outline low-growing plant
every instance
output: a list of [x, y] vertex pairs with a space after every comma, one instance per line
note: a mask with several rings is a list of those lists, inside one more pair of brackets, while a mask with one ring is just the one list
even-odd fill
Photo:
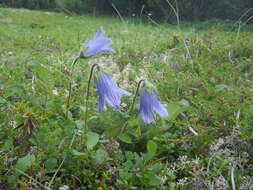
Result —
[[[252, 140], [252, 79], [250, 48], [250, 33], [241, 33], [237, 41], [231, 41], [237, 34], [224, 32], [218, 26], [209, 31], [203, 31], [196, 34], [188, 30], [171, 29], [166, 26], [155, 27], [147, 25], [120, 24], [105, 18], [108, 37], [103, 37], [104, 33], [101, 27], [92, 39], [98, 20], [92, 17], [73, 17], [52, 13], [31, 12], [27, 10], [1, 9], [0, 20], [0, 42], [4, 44], [0, 48], [0, 138], [0, 169], [1, 173], [0, 182], [1, 189], [101, 189], [228, 189], [234, 186], [238, 189], [250, 189], [252, 185]], [[2, 17], [13, 18], [7, 25]], [[82, 46], [81, 40], [93, 39]], [[55, 22], [64, 23], [58, 30]], [[84, 24], [91, 27], [83, 30]], [[42, 15], [46, 19], [40, 20]]]

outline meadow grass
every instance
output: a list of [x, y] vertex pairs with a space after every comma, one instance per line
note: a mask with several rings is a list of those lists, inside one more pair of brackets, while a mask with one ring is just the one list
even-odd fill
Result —
[[[183, 189], [230, 189], [235, 185], [237, 189], [248, 189], [253, 188], [252, 176], [253, 172], [252, 148], [253, 130], [253, 37], [252, 26], [243, 26], [239, 33], [235, 24], [222, 22], [182, 23], [179, 30], [176, 26], [165, 24], [154, 25], [154, 23], [127, 17], [123, 23], [120, 19], [105, 16], [85, 15], [69, 15], [58, 13], [2, 8], [0, 12], [0, 167], [1, 172], [0, 183], [1, 189], [30, 188], [40, 188], [55, 189], [62, 187], [76, 189]], [[92, 82], [89, 103], [88, 132], [92, 136], [86, 136], [87, 131], [83, 131], [84, 125], [85, 97], [90, 68], [93, 63], [99, 64], [107, 72], [116, 79], [120, 86], [134, 94], [140, 79], [146, 79], [155, 85], [161, 101], [166, 103], [170, 117], [164, 120], [157, 118], [156, 124], [146, 125], [135, 115], [138, 111], [138, 101], [132, 113], [124, 113], [131, 105], [132, 97], [126, 97], [120, 113], [110, 109], [102, 113], [98, 113], [98, 98], [95, 86]], [[72, 69], [71, 65], [75, 57], [79, 55], [80, 47], [91, 39], [100, 26], [104, 28], [106, 36], [112, 39], [115, 54], [103, 54], [87, 59], [81, 59]], [[69, 80], [73, 81], [73, 86], [69, 109], [66, 114]], [[72, 74], [71, 80], [68, 74], [69, 70]]]

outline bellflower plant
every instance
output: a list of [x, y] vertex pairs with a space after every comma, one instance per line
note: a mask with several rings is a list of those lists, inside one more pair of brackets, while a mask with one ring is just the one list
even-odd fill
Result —
[[100, 112], [104, 111], [105, 104], [107, 103], [111, 106], [115, 108], [119, 108], [121, 101], [121, 97], [124, 95], [130, 96], [132, 94], [118, 87], [117, 83], [107, 74], [103, 72], [102, 72], [97, 80], [96, 78], [95, 80], [96, 86], [97, 86], [99, 98], [99, 110]]
[[140, 106], [138, 115], [139, 114], [140, 114], [144, 122], [148, 124], [156, 122], [155, 121], [155, 114], [157, 114], [163, 118], [167, 118], [169, 115], [167, 111], [166, 106], [165, 104], [161, 104], [158, 99], [156, 91], [153, 88], [152, 91], [152, 95], [150, 95], [150, 94], [146, 88], [145, 88], [140, 98]]
[[109, 47], [112, 43], [111, 39], [104, 37], [103, 36], [104, 32], [101, 26], [98, 31], [95, 35], [92, 40], [85, 44], [81, 47], [81, 51], [82, 51], [87, 48], [86, 52], [82, 52], [80, 55], [81, 58], [85, 57], [94, 56], [99, 54], [103, 52], [108, 52], [115, 53], [115, 51]]

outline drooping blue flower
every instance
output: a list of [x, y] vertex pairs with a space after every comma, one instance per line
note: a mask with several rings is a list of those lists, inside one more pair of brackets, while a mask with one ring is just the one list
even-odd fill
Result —
[[92, 40], [85, 44], [81, 47], [81, 51], [87, 48], [86, 52], [82, 52], [80, 56], [82, 57], [86, 57], [93, 56], [97, 55], [103, 52], [108, 52], [115, 53], [115, 51], [111, 48], [109, 47], [112, 43], [111, 39], [104, 37], [103, 36], [104, 32], [101, 26], [98, 31], [95, 35]]
[[154, 118], [152, 106], [152, 98], [149, 93], [146, 89], [146, 87], [141, 95], [140, 100], [140, 107], [138, 115], [139, 114], [140, 114], [145, 124], [146, 123], [153, 123], [155, 121]]
[[106, 103], [115, 108], [119, 108], [121, 103], [121, 97], [124, 95], [130, 96], [132, 94], [118, 87], [117, 83], [108, 75], [105, 73], [103, 72], [99, 75], [101, 76], [97, 79], [95, 79], [95, 82], [98, 90], [99, 100], [99, 111], [101, 112], [105, 110], [105, 105]]
[[167, 111], [166, 106], [165, 104], [161, 104], [158, 99], [157, 94], [153, 88], [152, 91], [152, 97], [149, 93], [146, 88], [145, 88], [140, 98], [140, 106], [138, 115], [139, 114], [140, 114], [144, 122], [148, 124], [156, 122], [155, 121], [155, 114], [157, 114], [161, 116], [163, 118], [167, 118], [169, 115]]

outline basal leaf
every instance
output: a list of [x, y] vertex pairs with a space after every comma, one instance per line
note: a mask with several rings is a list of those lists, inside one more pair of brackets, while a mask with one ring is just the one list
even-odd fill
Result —
[[157, 145], [154, 141], [150, 140], [149, 140], [147, 144], [147, 150], [149, 154], [150, 152], [153, 156], [156, 152], [157, 150]]
[[31, 166], [35, 160], [35, 156], [33, 155], [29, 155], [29, 154], [24, 157], [18, 159], [16, 166], [16, 168], [24, 172], [31, 167]]
[[124, 133], [122, 134], [118, 137], [121, 141], [122, 141], [126, 143], [131, 144], [132, 143], [132, 139], [131, 138], [128, 134]]
[[91, 149], [98, 143], [99, 139], [99, 135], [96, 133], [92, 132], [88, 132], [87, 135], [87, 142], [86, 143], [87, 149]]

